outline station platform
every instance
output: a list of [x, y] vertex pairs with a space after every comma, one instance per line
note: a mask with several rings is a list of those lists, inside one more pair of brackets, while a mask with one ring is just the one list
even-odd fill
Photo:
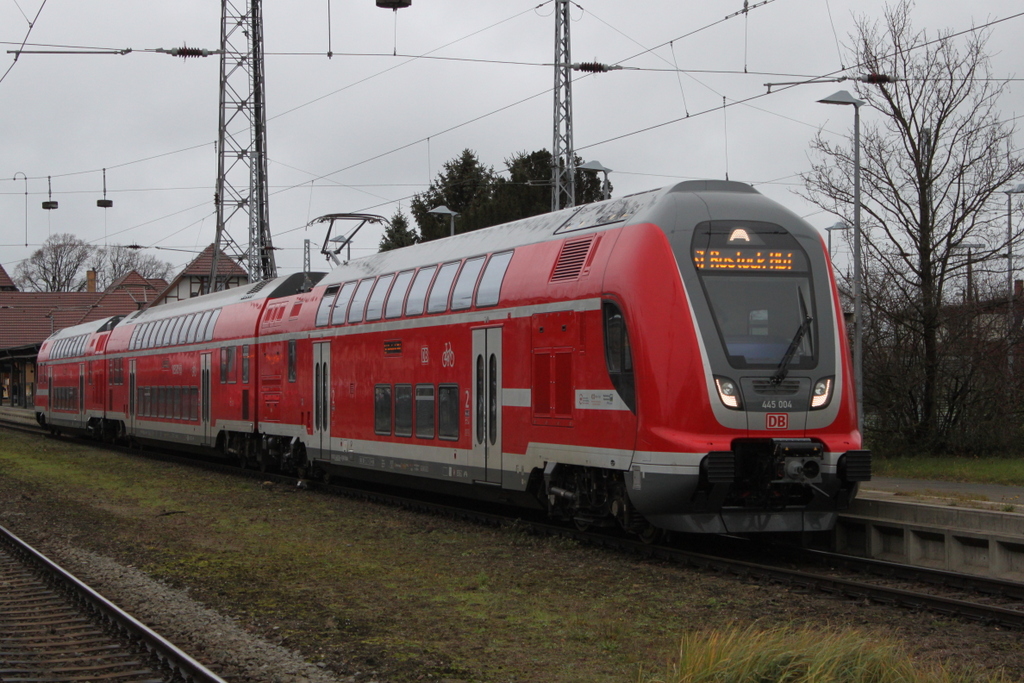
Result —
[[34, 408], [23, 408], [7, 406], [0, 406], [0, 420], [7, 421], [28, 425], [37, 426]]

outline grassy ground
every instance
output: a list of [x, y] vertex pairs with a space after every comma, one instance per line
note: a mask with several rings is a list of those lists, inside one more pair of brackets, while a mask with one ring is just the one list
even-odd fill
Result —
[[878, 476], [932, 480], [985, 483], [1019, 486], [1024, 486], [1024, 459], [998, 458], [907, 457], [905, 458], [876, 458], [873, 463], [874, 474]]
[[868, 629], [885, 641], [913, 643], [917, 657], [970, 661], [968, 652], [990, 669], [1002, 665], [1010, 635], [871, 605], [815, 597], [579, 547], [570, 542], [536, 538], [514, 528], [493, 529], [95, 449], [88, 446], [0, 431], [0, 513], [18, 510], [4, 520], [29, 540], [43, 528], [83, 547], [129, 563], [176, 586], [188, 586], [193, 596], [256, 631], [340, 672], [375, 671], [386, 680], [595, 682], [636, 680], [640, 666], [660, 665], [678, 651], [679, 636], [696, 629], [727, 629], [736, 624]]

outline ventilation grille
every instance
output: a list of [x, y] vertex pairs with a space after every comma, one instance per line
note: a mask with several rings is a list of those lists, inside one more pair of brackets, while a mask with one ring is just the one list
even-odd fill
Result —
[[752, 381], [753, 389], [757, 394], [767, 396], [789, 396], [794, 395], [799, 391], [800, 385], [799, 380], [784, 380], [776, 385], [771, 379], [756, 379]]
[[587, 262], [594, 240], [594, 236], [589, 236], [584, 238], [564, 241], [549, 282], [559, 282], [577, 280]]
[[262, 289], [272, 281], [270, 280], [263, 280], [248, 290], [245, 294], [241, 299], [244, 300], [250, 298]]

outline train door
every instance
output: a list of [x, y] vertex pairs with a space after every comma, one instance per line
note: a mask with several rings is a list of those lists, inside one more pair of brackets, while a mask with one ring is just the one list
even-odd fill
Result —
[[502, 357], [502, 327], [473, 329], [473, 464], [482, 463], [485, 469], [485, 482], [500, 484], [502, 471], [502, 433], [501, 429], [502, 399], [502, 381], [501, 377]]
[[331, 417], [330, 350], [330, 341], [313, 343], [313, 430], [311, 447], [314, 452], [314, 457], [330, 460], [331, 442], [330, 421]]
[[201, 405], [200, 416], [202, 427], [203, 445], [210, 444], [211, 434], [211, 353], [202, 353], [200, 367], [201, 371], [200, 376], [201, 381], [200, 394], [200, 401]]
[[135, 423], [137, 407], [136, 372], [136, 359], [129, 359], [129, 385], [128, 408], [128, 427], [130, 435], [135, 433]]

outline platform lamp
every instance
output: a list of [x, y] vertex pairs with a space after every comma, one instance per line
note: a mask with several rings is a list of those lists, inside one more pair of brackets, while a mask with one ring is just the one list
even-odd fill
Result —
[[22, 175], [25, 184], [24, 199], [24, 207], [25, 247], [28, 247], [28, 192], [27, 175], [23, 172], [16, 172], [11, 180], [16, 181], [17, 179], [17, 175]]
[[450, 235], [454, 237], [454, 221], [456, 216], [461, 215], [444, 205], [442, 205], [429, 210], [427, 213], [438, 215], [448, 215], [450, 219]]
[[1012, 214], [1011, 195], [1024, 193], [1024, 183], [1020, 183], [1014, 187], [1003, 191], [1007, 196], [1007, 306], [1007, 316], [1008, 374], [1012, 376], [1013, 370], [1013, 349], [1011, 335], [1014, 328], [1014, 286], [1013, 273]]
[[851, 226], [841, 221], [838, 221], [832, 226], [825, 228], [828, 236], [828, 240], [827, 244], [830, 261], [832, 258], [832, 231], [843, 231], [850, 230]]
[[107, 198], [106, 173], [106, 169], [104, 167], [103, 172], [103, 197], [104, 198], [97, 200], [97, 207], [102, 208], [111, 208], [113, 205], [113, 201], [108, 199]]
[[863, 439], [863, 355], [862, 284], [860, 198], [860, 125], [859, 109], [865, 102], [854, 97], [845, 89], [818, 101], [821, 103], [839, 105], [852, 105], [854, 109], [854, 263], [854, 316], [855, 320], [853, 361], [858, 427]]
[[613, 170], [603, 166], [599, 161], [593, 160], [582, 164], [576, 168], [582, 170], [586, 170], [599, 172], [603, 173], [603, 180], [601, 188], [602, 195], [602, 199], [606, 200], [610, 199], [610, 185], [608, 179], [608, 174]]

